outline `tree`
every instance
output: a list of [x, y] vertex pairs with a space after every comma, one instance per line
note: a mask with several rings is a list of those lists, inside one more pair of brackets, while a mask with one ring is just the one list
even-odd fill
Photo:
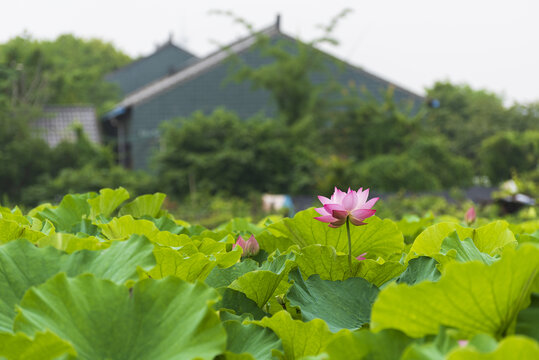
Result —
[[440, 104], [439, 108], [430, 109], [425, 119], [427, 129], [445, 136], [450, 140], [452, 152], [468, 158], [477, 160], [481, 141], [493, 135], [499, 131], [509, 129], [510, 125], [507, 120], [507, 111], [503, 104], [502, 98], [495, 94], [484, 90], [474, 90], [466, 85], [455, 85], [448, 82], [436, 82], [433, 87], [427, 90], [428, 98], [438, 100]]
[[71, 35], [62, 35], [53, 41], [41, 41], [35, 40], [28, 34], [23, 34], [0, 46], [0, 72], [7, 75], [4, 81], [0, 81], [0, 101], [7, 102], [14, 106], [42, 105], [47, 103], [58, 104], [93, 104], [100, 111], [112, 102], [118, 99], [119, 94], [115, 86], [106, 82], [103, 78], [106, 73], [125, 65], [131, 61], [129, 56], [114, 48], [112, 44], [96, 39], [85, 40]]
[[286, 124], [291, 125], [308, 118], [312, 120], [321, 119], [328, 109], [328, 100], [335, 97], [336, 91], [340, 88], [328, 73], [328, 64], [339, 66], [338, 61], [318, 50], [316, 46], [325, 43], [335, 45], [339, 43], [332, 37], [332, 33], [340, 20], [350, 13], [351, 9], [345, 9], [332, 19], [329, 25], [320, 27], [324, 30], [322, 36], [307, 43], [285, 37], [274, 39], [253, 31], [253, 27], [245, 20], [229, 12], [217, 12], [231, 17], [234, 21], [244, 25], [251, 35], [257, 37], [253, 50], [256, 56], [263, 57], [266, 63], [255, 68], [238, 57], [232, 57], [231, 79], [242, 82], [249, 80], [255, 89], [263, 89], [269, 92], [277, 108], [277, 112], [284, 120]]
[[77, 140], [73, 143], [65, 142], [53, 150], [32, 131], [32, 122], [41, 117], [43, 106], [47, 104], [93, 104], [99, 109], [104, 109], [109, 101], [114, 101], [117, 97], [115, 87], [104, 81], [103, 76], [108, 72], [130, 61], [129, 57], [116, 49], [111, 44], [98, 40], [85, 40], [69, 35], [63, 35], [52, 41], [36, 41], [29, 34], [24, 34], [0, 45], [0, 163], [2, 167], [0, 174], [0, 198], [17, 201], [24, 199], [38, 202], [40, 197], [27, 195], [28, 188], [38, 185], [44, 186], [33, 193], [42, 196], [41, 200], [52, 199], [45, 185], [63, 169], [70, 168], [76, 171], [90, 164], [94, 169], [100, 167], [105, 170], [110, 168], [112, 158], [107, 149], [91, 144], [79, 130]]
[[501, 132], [486, 139], [481, 143], [480, 156], [482, 166], [484, 172], [490, 179], [494, 183], [510, 179], [514, 171], [521, 173], [531, 171], [538, 168], [539, 160], [539, 131], [528, 131], [524, 133], [510, 132]]
[[371, 94], [365, 94], [363, 98], [357, 95], [357, 89], [352, 87], [351, 91], [345, 92], [338, 108], [331, 114], [328, 135], [324, 138], [331, 143], [333, 149], [341, 156], [350, 156], [359, 161], [365, 160], [379, 154], [402, 153], [406, 148], [411, 139], [416, 138], [421, 131], [418, 116], [406, 111], [396, 104], [391, 89], [384, 94], [382, 101], [378, 100]]
[[187, 118], [179, 118], [164, 125], [162, 137], [163, 149], [156, 158], [158, 176], [162, 181], [165, 191], [179, 197], [199, 191], [215, 194], [219, 193], [237, 196], [244, 196], [250, 192], [295, 193], [312, 189], [314, 185], [313, 177], [308, 173], [314, 169], [315, 159], [308, 150], [298, 143], [289, 128], [277, 120], [254, 118], [242, 120], [234, 113], [219, 108], [208, 116], [198, 112]]

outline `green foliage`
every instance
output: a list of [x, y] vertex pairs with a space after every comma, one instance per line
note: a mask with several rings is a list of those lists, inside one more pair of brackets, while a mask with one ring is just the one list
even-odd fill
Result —
[[4, 331], [11, 331], [15, 314], [15, 305], [19, 303], [25, 293], [29, 288], [43, 283], [57, 273], [64, 272], [69, 276], [74, 276], [90, 272], [101, 278], [121, 283], [138, 278], [137, 267], [149, 269], [155, 264], [152, 254], [153, 248], [146, 239], [134, 238], [128, 241], [114, 243], [111, 247], [100, 252], [94, 252], [86, 250], [78, 251], [68, 255], [52, 247], [37, 248], [25, 240], [17, 240], [0, 247], [0, 261], [2, 268], [0, 275], [0, 290], [3, 295], [0, 305], [0, 329]]
[[318, 274], [312, 276], [305, 280], [299, 271], [290, 273], [290, 277], [294, 282], [286, 295], [292, 306], [297, 306], [301, 309], [302, 319], [308, 321], [318, 318], [324, 320], [332, 332], [336, 332], [342, 329], [358, 329], [370, 322], [370, 314], [372, 305], [378, 294], [378, 289], [366, 280], [361, 278], [349, 278], [343, 281], [322, 280]]
[[38, 202], [47, 200], [52, 201], [56, 199], [67, 191], [74, 193], [90, 191], [95, 191], [107, 187], [123, 187], [129, 190], [133, 195], [145, 193], [154, 192], [156, 188], [155, 179], [150, 175], [144, 172], [138, 171], [131, 171], [119, 166], [114, 166], [110, 168], [97, 168], [91, 164], [79, 169], [63, 169], [58, 176], [53, 178], [49, 176], [42, 177], [39, 183], [27, 187], [21, 195], [22, 203], [35, 205]]
[[51, 151], [44, 140], [32, 137], [28, 125], [29, 119], [12, 111], [8, 111], [0, 106], [0, 162], [1, 166], [0, 175], [0, 194], [6, 195], [12, 197], [14, 201], [20, 200], [20, 195], [25, 187], [35, 183], [36, 179], [49, 171], [50, 166], [47, 160], [51, 158]]
[[[14, 359], [93, 358], [212, 359], [356, 359], [507, 358], [515, 354], [524, 359], [537, 358], [537, 303], [539, 251], [533, 239], [538, 227], [534, 220], [515, 225], [500, 221], [469, 229], [434, 216], [398, 224], [372, 216], [366, 225], [352, 228], [354, 256], [367, 250], [367, 259], [349, 264], [342, 232], [315, 220], [313, 209], [298, 213], [295, 218], [255, 224], [244, 218], [229, 219], [212, 231], [176, 219], [163, 208], [165, 194], [142, 195], [123, 205], [131, 197], [124, 188], [93, 193], [66, 195], [59, 205], [44, 204], [24, 214], [20, 209], [0, 207], [0, 356]], [[243, 251], [231, 247], [238, 235], [253, 233], [263, 249], [257, 258], [241, 257]], [[410, 244], [405, 245], [401, 229], [405, 230]], [[470, 339], [466, 346], [457, 340]]]
[[[15, 331], [22, 331], [30, 335], [43, 328], [47, 328], [72, 343], [80, 359], [88, 359], [118, 357], [129, 359], [145, 358], [158, 359], [188, 359], [197, 358], [210, 360], [225, 350], [226, 335], [217, 315], [211, 308], [210, 304], [217, 300], [217, 293], [203, 284], [190, 284], [173, 277], [159, 281], [146, 280], [138, 282], [130, 289], [124, 286], [87, 274], [68, 279], [64, 274], [59, 274], [43, 284], [33, 288], [26, 293], [18, 308], [18, 314], [14, 327]], [[99, 309], [98, 313], [91, 309]]]
[[16, 105], [69, 104], [94, 104], [102, 111], [106, 105], [117, 99], [118, 93], [115, 87], [104, 80], [104, 75], [111, 71], [127, 64], [131, 59], [111, 44], [96, 39], [86, 40], [70, 35], [62, 35], [53, 41], [42, 41], [34, 40], [29, 34], [24, 34], [0, 45], [0, 69], [8, 74], [7, 81], [0, 83], [0, 99], [7, 94], [11, 94], [10, 103]]
[[323, 44], [337, 45], [337, 40], [333, 38], [332, 33], [340, 20], [349, 14], [351, 9], [345, 9], [334, 17], [327, 26], [323, 26], [324, 35], [307, 43], [282, 36], [272, 39], [263, 34], [253, 33], [253, 27], [245, 20], [236, 16], [230, 12], [223, 13], [245, 27], [256, 39], [252, 52], [263, 58], [265, 63], [255, 68], [244, 62], [238, 57], [233, 57], [231, 62], [232, 68], [232, 79], [239, 81], [249, 80], [254, 88], [260, 88], [268, 91], [276, 105], [278, 114], [286, 124], [291, 125], [304, 121], [315, 124], [319, 123], [314, 117], [320, 118], [321, 113], [327, 111], [328, 99], [339, 88], [329, 74], [329, 67], [338, 68], [340, 64], [336, 60], [319, 51], [315, 46]]
[[366, 187], [375, 187], [381, 191], [397, 191], [405, 189], [411, 191], [419, 191], [427, 189], [441, 189], [440, 181], [425, 169], [418, 163], [410, 159], [406, 154], [396, 155], [389, 154], [387, 155], [377, 155], [368, 160], [364, 161], [361, 165], [357, 167], [356, 176], [356, 181]]
[[417, 136], [420, 131], [419, 120], [418, 116], [394, 101], [392, 88], [383, 94], [382, 101], [376, 98], [377, 94], [364, 93], [361, 97], [357, 88], [344, 89], [341, 108], [333, 109], [329, 132], [329, 139], [337, 154], [351, 156], [359, 161], [366, 160], [381, 154], [400, 154], [406, 149], [408, 140]]
[[527, 131], [523, 133], [505, 132], [501, 132], [486, 139], [482, 142], [479, 154], [485, 174], [490, 178], [493, 183], [498, 183], [501, 181], [510, 179], [513, 172], [524, 172], [537, 169], [537, 165], [539, 162], [539, 131]]
[[[286, 218], [267, 227], [267, 232], [261, 234], [258, 238], [261, 248], [269, 252], [277, 250], [284, 251], [295, 245], [301, 248], [316, 244], [332, 246], [339, 252], [348, 252], [346, 229], [342, 227], [335, 229], [328, 227], [326, 223], [311, 220], [318, 215], [312, 208], [297, 213], [293, 219]], [[401, 253], [404, 246], [402, 234], [398, 230], [395, 224], [389, 219], [382, 220], [374, 216], [367, 220], [370, 225], [355, 227], [351, 233], [352, 245], [352, 256], [356, 257], [367, 252], [367, 257], [375, 259], [381, 257], [388, 260], [396, 254]]]
[[18, 360], [51, 360], [58, 359], [60, 356], [67, 355], [66, 357], [61, 357], [68, 359], [74, 358], [76, 352], [70, 343], [60, 338], [52, 332], [38, 332], [33, 339], [22, 333], [13, 334], [9, 333], [0, 333], [0, 355], [4, 358]]
[[264, 119], [255, 118], [243, 121], [233, 113], [220, 109], [207, 116], [201, 113], [194, 114], [191, 118], [178, 119], [164, 126], [163, 142], [165, 150], [157, 155], [157, 171], [167, 192], [180, 196], [200, 190], [214, 194], [219, 193], [241, 196], [252, 191], [278, 193], [303, 192], [313, 183], [303, 169], [314, 166], [314, 160], [307, 149], [303, 150], [295, 141], [289, 129], [277, 121], [271, 122]]
[[475, 90], [465, 85], [455, 85], [448, 82], [436, 82], [427, 92], [428, 98], [440, 100], [440, 108], [430, 110], [425, 119], [426, 126], [434, 132], [444, 134], [452, 143], [452, 151], [468, 158], [476, 158], [482, 140], [493, 135], [497, 132], [508, 128], [502, 99], [498, 95], [482, 90]]
[[471, 185], [473, 174], [472, 162], [461, 156], [457, 156], [451, 151], [450, 144], [444, 137], [430, 137], [424, 136], [414, 141], [408, 150], [409, 162], [414, 162], [420, 164], [433, 178], [437, 178], [442, 189], [447, 189], [457, 186], [462, 188]]
[[444, 273], [438, 282], [422, 282], [411, 287], [403, 284], [386, 288], [380, 294], [373, 307], [371, 327], [374, 331], [389, 328], [398, 329], [413, 337], [421, 337], [428, 334], [436, 334], [441, 325], [453, 327], [460, 330], [464, 337], [485, 333], [501, 338], [514, 332], [514, 324], [519, 311], [528, 307], [532, 284], [536, 276], [539, 263], [539, 249], [532, 246], [523, 246], [517, 251], [509, 249], [503, 254], [502, 259], [489, 266], [475, 261], [463, 263], [451, 263], [446, 266]]

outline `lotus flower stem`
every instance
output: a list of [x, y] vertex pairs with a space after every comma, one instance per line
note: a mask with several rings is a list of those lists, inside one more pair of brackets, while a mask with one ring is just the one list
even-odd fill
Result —
[[347, 216], [346, 223], [347, 232], [348, 240], [348, 246], [349, 250], [348, 259], [350, 271], [352, 271], [352, 250], [351, 237], [350, 230], [349, 219]]

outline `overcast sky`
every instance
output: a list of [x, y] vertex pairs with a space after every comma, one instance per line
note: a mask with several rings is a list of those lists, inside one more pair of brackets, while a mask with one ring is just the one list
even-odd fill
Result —
[[97, 37], [111, 42], [131, 56], [148, 55], [173, 32], [175, 42], [201, 57], [216, 49], [218, 44], [225, 44], [246, 34], [245, 29], [225, 17], [209, 14], [209, 10], [230, 10], [249, 21], [258, 29], [275, 22], [275, 16], [280, 13], [283, 32], [309, 41], [321, 34], [317, 24], [327, 24], [331, 18], [345, 8], [351, 8], [354, 12], [341, 21], [334, 34], [340, 42], [340, 46], [323, 48], [339, 57], [420, 94], [437, 80], [448, 80], [458, 83], [466, 83], [475, 88], [484, 88], [503, 95], [507, 102], [515, 100], [521, 102], [539, 101], [539, 0], [400, 0], [356, 1], [282, 0], [263, 1], [249, 0], [152, 0], [99, 0], [87, 1], [65, 0], [0, 0], [0, 42], [4, 42], [26, 30], [34, 37], [40, 39], [54, 39], [58, 34], [71, 33], [86, 38]]

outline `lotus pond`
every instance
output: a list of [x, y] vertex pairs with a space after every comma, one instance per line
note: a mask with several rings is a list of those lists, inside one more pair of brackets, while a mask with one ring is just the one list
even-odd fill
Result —
[[18, 208], [0, 208], [0, 359], [242, 359], [539, 359], [539, 220], [510, 225], [507, 221], [478, 219], [470, 226], [459, 219], [410, 217], [397, 221], [370, 216], [353, 220], [362, 226], [350, 226], [350, 242], [346, 226], [329, 227], [313, 208], [297, 213], [294, 218], [268, 217], [257, 223], [238, 217], [212, 230], [174, 218], [163, 206], [165, 195], [160, 193], [130, 199], [128, 192], [121, 188], [91, 193], [66, 195], [58, 205], [44, 204], [24, 213]]

